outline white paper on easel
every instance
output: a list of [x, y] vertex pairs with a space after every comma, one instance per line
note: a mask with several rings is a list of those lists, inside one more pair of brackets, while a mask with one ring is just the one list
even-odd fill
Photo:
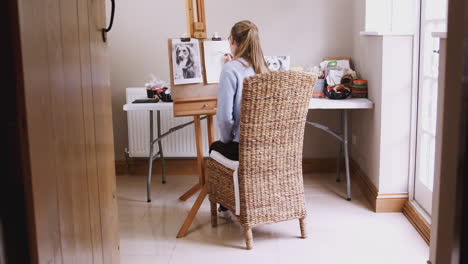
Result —
[[207, 83], [219, 83], [219, 80], [223, 65], [223, 58], [225, 53], [231, 53], [231, 52], [228, 40], [218, 41], [210, 41], [206, 40], [208, 41], [204, 41], [204, 49], [205, 67], [206, 77]]

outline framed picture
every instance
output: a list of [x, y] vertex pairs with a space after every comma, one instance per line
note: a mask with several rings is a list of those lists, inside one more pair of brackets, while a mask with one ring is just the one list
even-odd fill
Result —
[[289, 70], [290, 66], [290, 56], [265, 56], [265, 60], [268, 66], [271, 71], [284, 71]]
[[184, 84], [199, 83], [203, 82], [202, 74], [201, 69], [201, 63], [199, 43], [197, 39], [192, 39], [187, 42], [183, 42], [179, 39], [173, 39], [172, 42], [172, 53], [171, 51], [173, 66], [173, 80], [175, 85]]

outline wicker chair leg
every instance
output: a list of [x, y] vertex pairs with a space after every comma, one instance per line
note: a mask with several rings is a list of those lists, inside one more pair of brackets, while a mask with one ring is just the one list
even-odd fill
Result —
[[249, 251], [250, 250], [253, 248], [253, 241], [252, 228], [250, 227], [246, 227], [244, 228], [244, 232], [246, 243], [246, 247]]
[[217, 203], [213, 201], [210, 201], [211, 213], [211, 223], [212, 227], [216, 227], [217, 225]]
[[299, 221], [300, 224], [301, 238], [307, 238], [307, 235], [306, 222], [305, 218], [300, 218]]

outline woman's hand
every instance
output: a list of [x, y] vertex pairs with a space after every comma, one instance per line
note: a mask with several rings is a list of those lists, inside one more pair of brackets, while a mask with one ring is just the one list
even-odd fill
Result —
[[224, 53], [223, 59], [223, 63], [226, 63], [232, 60], [233, 60], [233, 58], [232, 54], [226, 53], [225, 55]]

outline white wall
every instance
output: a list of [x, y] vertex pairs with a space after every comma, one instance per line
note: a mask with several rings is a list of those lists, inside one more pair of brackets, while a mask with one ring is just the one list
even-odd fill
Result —
[[375, 103], [375, 108], [370, 111], [353, 111], [352, 116], [352, 134], [356, 139], [356, 144], [352, 144], [351, 154], [378, 190], [379, 194], [408, 193], [410, 149], [411, 115], [411, 102], [413, 58], [413, 36], [406, 35], [362, 36], [358, 33], [364, 30], [365, 18], [365, 0], [356, 0], [354, 9], [356, 17], [354, 29], [354, 49], [353, 56], [356, 62], [356, 67], [363, 78], [369, 80], [369, 98]]
[[[239, 20], [250, 19], [259, 26], [261, 40], [266, 54], [291, 55], [292, 66], [308, 66], [317, 65], [324, 56], [351, 56], [353, 52], [353, 26], [354, 20], [353, 5], [355, 1], [343, 0], [254, 0], [221, 1], [213, 0], [205, 0], [207, 25], [209, 35], [216, 31], [223, 37], [227, 37], [231, 26]], [[121, 110], [125, 100], [125, 88], [142, 86], [146, 82], [147, 74], [151, 72], [164, 79], [169, 80], [167, 45], [167, 39], [180, 36], [186, 29], [184, 1], [119, 0], [117, 4], [114, 28], [109, 35], [109, 46], [111, 61], [111, 76], [115, 145], [116, 159], [123, 159], [123, 152], [127, 144], [127, 135], [126, 114]], [[313, 128], [307, 128], [304, 150], [305, 157], [327, 157], [336, 156], [338, 145], [335, 139]], [[337, 128], [337, 113], [333, 111], [309, 111], [309, 118], [329, 125]]]
[[351, 144], [351, 155], [356, 161], [372, 182], [377, 188], [379, 184], [380, 158], [381, 101], [382, 67], [382, 61], [378, 58], [382, 58], [382, 38], [362, 37], [359, 32], [365, 29], [365, 0], [354, 0], [354, 10], [355, 17], [353, 35], [354, 47], [353, 54], [356, 69], [363, 78], [368, 80], [369, 90], [369, 99], [374, 102], [374, 110], [368, 110], [352, 111], [351, 124], [351, 133], [355, 138], [355, 144]]
[[411, 110], [412, 79], [413, 67], [413, 36], [383, 36], [382, 76], [381, 105], [381, 127], [380, 136], [381, 140], [380, 153], [379, 193], [404, 193], [408, 192], [409, 171], [410, 158]]
[[167, 39], [171, 36], [177, 36], [186, 30], [185, 20], [180, 18], [184, 16], [183, 11], [185, 7], [184, 1], [121, 0], [116, 2], [116, 11], [114, 25], [108, 37], [111, 66], [111, 79], [113, 114], [115, 156], [118, 161], [124, 159], [124, 149], [128, 146], [126, 113], [122, 111], [122, 106], [125, 102], [125, 87], [143, 87], [149, 73], [155, 73], [158, 77], [168, 80], [169, 72], [168, 62]]
[[351, 154], [353, 158], [360, 166], [376, 187], [379, 187], [380, 159], [380, 148], [381, 140], [380, 136], [381, 126], [381, 95], [382, 73], [382, 38], [373, 37], [365, 38], [361, 38], [359, 55], [354, 55], [356, 63], [356, 67], [360, 73], [361, 77], [368, 80], [369, 94], [369, 99], [374, 102], [374, 109], [370, 110], [351, 111], [351, 133], [354, 138], [351, 147]]

